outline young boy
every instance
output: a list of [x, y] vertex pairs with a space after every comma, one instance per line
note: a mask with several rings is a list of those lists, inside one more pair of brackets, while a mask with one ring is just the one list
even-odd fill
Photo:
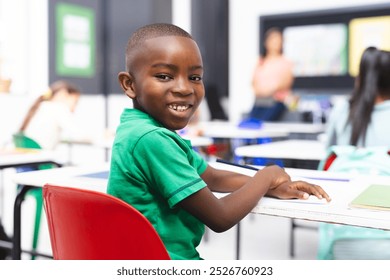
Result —
[[[282, 198], [297, 198], [306, 199], [310, 194], [330, 200], [328, 195], [320, 187], [302, 181], [292, 182], [289, 176], [279, 166], [269, 166], [259, 171], [252, 177], [213, 168], [199, 155], [193, 151], [189, 142], [181, 138], [175, 131], [185, 127], [196, 110], [205, 94], [202, 80], [203, 72], [202, 58], [196, 43], [188, 33], [176, 26], [169, 24], [152, 24], [140, 28], [129, 39], [126, 52], [126, 62], [127, 72], [120, 72], [118, 76], [119, 82], [126, 95], [133, 100], [134, 109], [125, 109], [121, 116], [121, 121], [117, 131], [112, 153], [108, 192], [132, 205], [145, 215], [158, 232], [172, 259], [201, 259], [196, 249], [204, 232], [204, 225], [217, 232], [223, 232], [235, 225], [250, 212], [264, 195]], [[212, 192], [230, 192], [219, 200]]]

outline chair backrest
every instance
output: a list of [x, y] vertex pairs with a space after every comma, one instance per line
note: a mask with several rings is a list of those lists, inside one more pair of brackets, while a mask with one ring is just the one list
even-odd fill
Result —
[[43, 188], [44, 207], [48, 223], [50, 238], [54, 259], [67, 260], [153, 260], [170, 259], [166, 248], [151, 223], [137, 210], [120, 199], [104, 193], [87, 190], [57, 186], [46, 184]]
[[[14, 134], [13, 135], [13, 142], [15, 147], [17, 148], [36, 149], [42, 149], [42, 148], [39, 143], [38, 143], [34, 140], [32, 138], [28, 137], [21, 132]], [[39, 170], [49, 169], [54, 168], [59, 166], [55, 164], [47, 163], [49, 164], [40, 164], [38, 167]], [[26, 169], [29, 170], [35, 170], [33, 169]], [[20, 170], [19, 168], [19, 172], [21, 172]]]
[[[390, 231], [386, 231], [360, 227], [322, 223], [319, 226], [319, 239], [317, 257], [319, 259], [389, 259], [390, 253], [382, 248], [390, 247]], [[328, 156], [320, 162], [318, 169], [327, 171], [340, 172], [355, 174], [366, 174], [387, 176], [390, 175], [390, 159], [388, 147], [378, 147], [358, 148], [348, 145], [333, 145], [328, 150]]]
[[382, 175], [386, 176], [390, 175], [390, 158], [389, 147], [382, 146], [359, 148], [349, 145], [333, 145], [328, 150], [327, 157], [320, 162], [318, 169], [327, 171], [342, 172], [361, 174]]
[[42, 147], [34, 140], [26, 136], [22, 133], [17, 133], [13, 135], [13, 142], [16, 148], [26, 148], [37, 149], [41, 149]]

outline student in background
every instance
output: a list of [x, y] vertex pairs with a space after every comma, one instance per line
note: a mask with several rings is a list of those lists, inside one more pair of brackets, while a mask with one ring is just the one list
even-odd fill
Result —
[[378, 146], [390, 146], [390, 127], [388, 123], [390, 116], [390, 52], [381, 50], [374, 47], [368, 47], [362, 54], [358, 76], [356, 77], [354, 90], [348, 100], [336, 104], [330, 115], [326, 132], [327, 146], [336, 145], [351, 145], [363, 147]]
[[29, 110], [19, 130], [19, 132], [34, 140], [44, 149], [54, 149], [63, 137], [70, 135], [75, 126], [72, 114], [74, 111], [80, 97], [80, 89], [67, 81], [59, 80], [50, 85], [50, 87], [47, 92], [37, 98]]
[[[189, 33], [172, 24], [152, 24], [140, 28], [129, 39], [126, 52], [126, 72], [120, 72], [118, 76], [120, 86], [133, 103], [133, 109], [124, 109], [112, 149], [111, 165], [107, 192], [125, 201], [140, 211], [151, 222], [162, 239], [172, 259], [201, 259], [196, 249], [202, 238], [205, 225], [217, 232], [226, 231], [247, 215], [264, 195], [282, 198], [295, 198], [306, 199], [312, 194], [320, 198], [330, 199], [321, 187], [301, 181], [293, 182], [285, 171], [277, 166], [267, 166], [252, 177], [211, 167], [201, 156], [194, 151], [189, 143], [181, 138], [176, 131], [186, 126], [204, 97], [203, 70], [202, 58], [198, 46]], [[212, 192], [230, 192], [220, 200]]]
[[[360, 63], [358, 76], [355, 81], [355, 86], [349, 99], [335, 105], [331, 113], [326, 134], [327, 140], [328, 153], [337, 155], [328, 166], [328, 170], [336, 172], [345, 172], [362, 175], [366, 174], [388, 176], [389, 172], [390, 128], [388, 121], [390, 117], [390, 52], [379, 50], [374, 47], [369, 47], [363, 52]], [[390, 233], [386, 231], [352, 226], [328, 224], [320, 224], [318, 254], [318, 259], [390, 259], [389, 250], [384, 250], [389, 244]], [[325, 167], [326, 160], [319, 165]]]
[[264, 45], [265, 49], [265, 54], [259, 58], [258, 62], [254, 71], [252, 81], [252, 85], [255, 96], [255, 99], [253, 107], [249, 115], [250, 118], [266, 121], [278, 121], [286, 110], [293, 99], [297, 99], [291, 93], [291, 89], [294, 80], [293, 73], [293, 66], [291, 61], [282, 55], [283, 39], [282, 31], [276, 28], [270, 28], [265, 35], [265, 41]]

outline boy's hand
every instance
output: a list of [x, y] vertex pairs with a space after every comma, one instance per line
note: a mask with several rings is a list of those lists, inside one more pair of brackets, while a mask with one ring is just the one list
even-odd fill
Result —
[[274, 189], [283, 183], [287, 182], [291, 182], [291, 178], [290, 177], [285, 171], [285, 170], [277, 165], [269, 165], [271, 166], [267, 166], [261, 170], [261, 177], [263, 181], [265, 177], [267, 177], [271, 179], [269, 189]]
[[310, 195], [315, 195], [319, 200], [325, 198], [329, 203], [331, 199], [329, 196], [320, 186], [303, 181], [290, 181], [288, 182], [284, 182], [273, 189], [269, 189], [266, 195], [269, 196], [278, 198], [283, 199], [291, 199], [295, 198], [302, 199], [308, 199]]

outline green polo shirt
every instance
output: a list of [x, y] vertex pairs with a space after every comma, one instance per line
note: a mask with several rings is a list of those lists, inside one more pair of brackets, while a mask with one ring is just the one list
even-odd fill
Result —
[[200, 175], [207, 169], [207, 162], [193, 150], [189, 141], [183, 139], [175, 132], [165, 128], [147, 114], [135, 109], [125, 109], [121, 116], [121, 120], [116, 135], [112, 150], [110, 174], [107, 192], [125, 201], [143, 213], [156, 229], [167, 249], [172, 259], [201, 259], [196, 249], [200, 242], [204, 232], [204, 224], [196, 218], [176, 205], [181, 201], [206, 186]]

